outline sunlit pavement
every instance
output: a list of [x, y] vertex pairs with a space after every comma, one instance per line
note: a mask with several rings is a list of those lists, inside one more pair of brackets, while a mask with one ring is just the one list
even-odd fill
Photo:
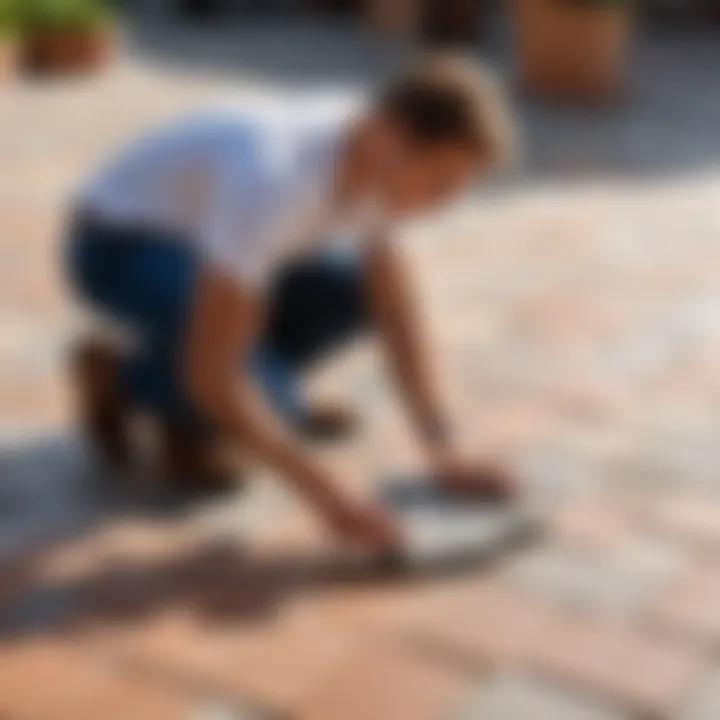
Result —
[[[255, 92], [266, 78], [259, 69], [218, 80], [170, 69], [158, 61], [126, 61], [102, 79], [55, 84], [35, 83], [0, 92], [0, 556], [0, 712], [1, 717], [79, 718], [292, 717], [315, 719], [601, 720], [639, 718], [714, 720], [720, 716], [720, 561], [720, 145], [719, 44], [644, 45], [628, 102], [601, 113], [524, 106], [530, 156], [527, 174], [428, 226], [409, 229], [404, 242], [414, 265], [463, 441], [471, 451], [502, 453], [526, 479], [530, 494], [550, 512], [543, 544], [463, 576], [415, 584], [349, 585], [318, 573], [315, 560], [326, 542], [313, 522], [274, 480], [259, 473], [244, 495], [174, 513], [125, 477], [103, 482], [72, 430], [62, 359], [82, 320], [62, 287], [62, 225], [68, 193], [102, 156], [141, 128], [226, 92]], [[317, 393], [356, 401], [366, 416], [366, 428], [356, 442], [324, 452], [350, 482], [367, 483], [422, 467], [373, 348], [361, 345], [313, 377]]]

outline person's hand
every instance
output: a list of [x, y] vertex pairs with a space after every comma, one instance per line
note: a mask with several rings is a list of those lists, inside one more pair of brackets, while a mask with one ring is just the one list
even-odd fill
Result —
[[500, 502], [510, 502], [519, 499], [522, 491], [520, 483], [511, 470], [500, 461], [487, 459], [479, 460], [466, 460], [454, 454], [447, 452], [441, 452], [436, 454], [431, 460], [438, 484], [442, 487], [454, 493]]
[[371, 551], [390, 552], [399, 550], [402, 546], [403, 540], [401, 531], [391, 514], [383, 508], [378, 505], [352, 499], [343, 499], [336, 500], [328, 514], [331, 526], [340, 539], [348, 543]]

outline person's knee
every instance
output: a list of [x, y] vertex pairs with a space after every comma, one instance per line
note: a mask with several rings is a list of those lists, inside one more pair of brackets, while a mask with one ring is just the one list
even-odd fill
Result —
[[360, 330], [368, 324], [370, 314], [367, 287], [368, 287], [366, 266], [360, 257], [353, 254], [330, 259], [318, 268], [318, 275], [315, 281], [315, 286], [322, 295], [322, 303], [326, 310], [342, 320], [342, 324], [351, 329]]

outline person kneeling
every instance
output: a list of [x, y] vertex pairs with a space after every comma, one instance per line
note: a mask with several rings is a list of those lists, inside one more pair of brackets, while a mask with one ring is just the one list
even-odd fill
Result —
[[[301, 431], [320, 424], [301, 396], [299, 378], [307, 367], [369, 326], [383, 345], [436, 481], [458, 492], [477, 492], [502, 499], [514, 497], [516, 486], [508, 471], [485, 461], [467, 462], [455, 451], [450, 424], [435, 389], [402, 256], [392, 239], [399, 222], [443, 206], [507, 159], [513, 151], [513, 123], [497, 87], [481, 66], [459, 57], [435, 57], [423, 61], [386, 86], [364, 107], [325, 99], [277, 99], [203, 111], [167, 125], [141, 139], [90, 180], [78, 197], [69, 242], [71, 283], [86, 303], [110, 317], [133, 327], [141, 338], [133, 350], [122, 353], [93, 341], [78, 353], [78, 378], [88, 432], [108, 456], [117, 460], [127, 454], [125, 431], [129, 414], [139, 409], [151, 412], [163, 426], [168, 464], [220, 477], [219, 448], [242, 448], [295, 484], [343, 539], [375, 547], [392, 547], [401, 541], [395, 522], [379, 507], [354, 498], [305, 446]], [[351, 241], [338, 248], [330, 239], [340, 234]]]

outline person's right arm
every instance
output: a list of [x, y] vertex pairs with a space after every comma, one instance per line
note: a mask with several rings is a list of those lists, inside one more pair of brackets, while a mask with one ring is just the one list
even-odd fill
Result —
[[242, 362], [253, 346], [262, 322], [262, 301], [256, 292], [206, 266], [199, 280], [185, 354], [185, 376], [190, 395], [221, 429], [256, 456], [294, 483], [301, 493], [318, 508], [334, 529], [347, 539], [378, 547], [395, 547], [400, 539], [392, 521], [380, 508], [369, 506], [348, 496], [335, 481], [333, 475], [312, 456], [295, 436], [271, 411], [247, 370], [248, 363]]

